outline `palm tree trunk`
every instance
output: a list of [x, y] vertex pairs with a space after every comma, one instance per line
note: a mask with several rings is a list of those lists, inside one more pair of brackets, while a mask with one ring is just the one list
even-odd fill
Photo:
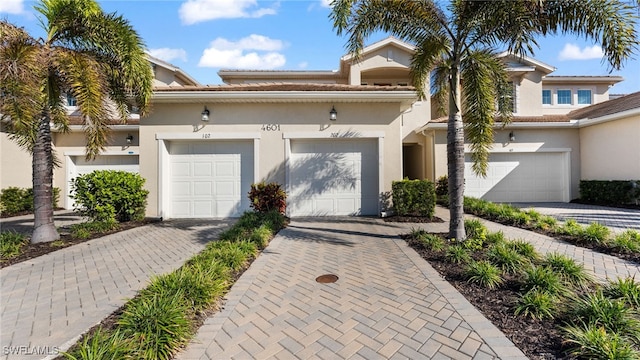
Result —
[[453, 66], [451, 73], [449, 99], [449, 115], [447, 131], [447, 153], [448, 175], [449, 203], [450, 220], [449, 229], [449, 238], [459, 241], [464, 241], [466, 236], [464, 225], [464, 211], [463, 207], [464, 197], [464, 163], [465, 159], [464, 150], [464, 131], [461, 110], [461, 90], [459, 77], [460, 73], [459, 66]]
[[34, 229], [31, 239], [31, 243], [38, 243], [58, 240], [60, 237], [55, 227], [53, 217], [53, 157], [52, 153], [50, 119], [49, 112], [45, 109], [43, 113], [39, 124], [37, 136], [33, 149], [32, 174], [34, 201]]

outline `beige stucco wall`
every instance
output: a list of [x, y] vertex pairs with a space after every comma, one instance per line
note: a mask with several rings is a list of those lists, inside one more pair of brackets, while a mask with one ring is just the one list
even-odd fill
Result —
[[516, 106], [514, 115], [519, 116], [540, 116], [542, 113], [542, 94], [541, 79], [543, 74], [537, 71], [535, 72], [530, 72], [526, 73], [521, 77], [513, 78], [512, 80], [517, 83]]
[[[155, 103], [153, 114], [143, 120], [140, 132], [140, 173], [147, 180], [146, 187], [150, 192], [147, 210], [147, 216], [158, 216], [159, 182], [158, 149], [160, 140], [156, 140], [156, 135], [161, 133], [173, 135], [190, 134], [256, 133], [260, 134], [258, 153], [258, 180], [273, 181], [285, 185], [285, 141], [282, 134], [302, 133], [311, 136], [352, 136], [357, 137], [366, 132], [384, 132], [383, 149], [383, 160], [384, 186], [380, 191], [390, 191], [392, 181], [402, 179], [402, 150], [401, 109], [399, 104], [349, 103], [296, 103], [206, 104], [211, 112], [211, 120], [205, 125], [199, 120], [204, 104], [165, 104]], [[329, 111], [333, 105], [338, 112], [338, 118], [335, 123], [328, 120]], [[274, 131], [262, 131], [263, 124], [278, 124], [281, 129]], [[200, 138], [192, 141], [213, 141]]]
[[21, 149], [14, 141], [10, 140], [7, 134], [3, 132], [0, 135], [0, 189], [11, 187], [16, 187], [27, 188], [32, 187], [32, 160], [31, 156], [28, 152]]
[[606, 122], [581, 128], [579, 132], [581, 147], [581, 180], [640, 180], [640, 114], [629, 118]]
[[[563, 150], [570, 149], [570, 199], [577, 198], [579, 193], [580, 169], [580, 151], [581, 147], [578, 129], [564, 129], [560, 128], [538, 129], [531, 129], [516, 128], [512, 129], [496, 129], [494, 135], [495, 141], [493, 145], [493, 151], [501, 151], [532, 152], [538, 150]], [[433, 136], [433, 164], [427, 164], [427, 168], [433, 165], [434, 173], [434, 179], [447, 174], [446, 137], [446, 129], [439, 129], [426, 134]], [[516, 141], [509, 142], [509, 134], [512, 130], [516, 137]]]
[[[609, 86], [606, 84], [571, 83], [558, 84], [554, 83], [550, 84], [545, 84], [544, 81], [539, 92], [541, 93], [542, 89], [547, 89], [551, 90], [552, 96], [552, 105], [542, 105], [541, 96], [540, 98], [540, 102], [542, 109], [542, 114], [546, 115], [561, 114], [565, 114], [569, 112], [590, 105], [578, 105], [578, 99], [577, 90], [591, 90], [592, 94], [592, 104], [596, 104], [605, 101], [609, 100]], [[571, 90], [572, 100], [572, 105], [557, 105], [557, 90], [563, 90]]]

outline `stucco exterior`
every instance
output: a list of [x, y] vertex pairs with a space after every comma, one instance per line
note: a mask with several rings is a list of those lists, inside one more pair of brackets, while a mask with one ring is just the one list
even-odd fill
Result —
[[586, 180], [640, 180], [640, 113], [633, 116], [615, 121], [604, 122], [580, 128], [579, 134], [582, 152], [581, 161], [581, 179]]

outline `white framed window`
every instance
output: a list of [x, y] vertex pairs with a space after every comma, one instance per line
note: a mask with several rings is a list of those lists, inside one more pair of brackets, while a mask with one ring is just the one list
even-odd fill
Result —
[[542, 91], [542, 104], [545, 105], [551, 105], [552, 103], [552, 94], [551, 90], [545, 89], [543, 90]]
[[583, 89], [578, 89], [577, 92], [578, 100], [577, 98], [577, 103], [580, 105], [587, 105], [592, 104], [592, 94], [591, 90]]
[[557, 104], [562, 105], [571, 105], [572, 103], [572, 91], [570, 90], [564, 89], [560, 89], [558, 90], [557, 91]]
[[69, 93], [67, 93], [66, 96], [66, 100], [67, 106], [74, 107], [78, 106], [77, 105], [77, 101], [75, 97]]

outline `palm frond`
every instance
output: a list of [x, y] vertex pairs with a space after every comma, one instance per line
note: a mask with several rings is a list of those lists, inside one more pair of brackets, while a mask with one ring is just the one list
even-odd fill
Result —
[[[501, 88], [507, 84], [507, 75], [503, 64], [494, 54], [486, 50], [477, 50], [468, 52], [462, 60], [461, 69], [463, 84], [463, 97], [465, 129], [471, 148], [472, 168], [475, 173], [481, 176], [486, 176], [489, 153], [493, 140], [493, 132], [494, 118], [496, 114], [496, 103], [503, 92]], [[505, 100], [500, 100], [503, 105], [502, 113], [507, 119], [510, 115], [510, 108]]]
[[446, 51], [450, 49], [449, 39], [443, 34], [437, 37], [428, 37], [422, 42], [417, 45], [416, 49], [411, 61], [410, 75], [412, 79], [412, 83], [416, 88], [419, 98], [423, 99], [431, 95], [425, 92], [425, 87], [432, 71], [435, 66], [444, 60]]

